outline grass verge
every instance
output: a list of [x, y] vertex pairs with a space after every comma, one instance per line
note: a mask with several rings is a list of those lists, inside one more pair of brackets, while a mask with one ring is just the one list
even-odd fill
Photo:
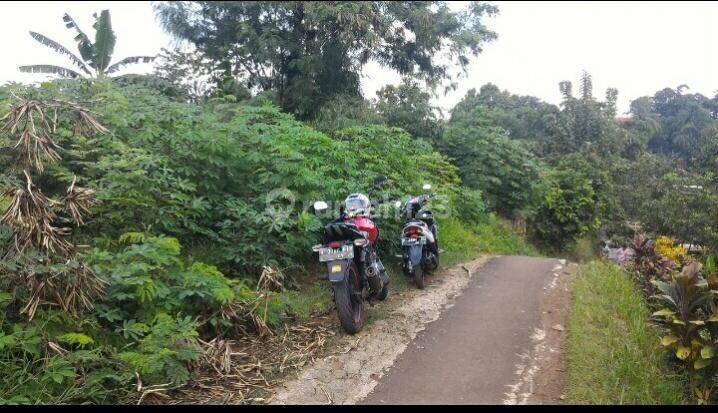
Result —
[[670, 374], [663, 358], [657, 333], [648, 324], [649, 312], [640, 294], [628, 276], [618, 266], [598, 261], [594, 261], [581, 266], [580, 274], [573, 287], [572, 311], [569, 320], [567, 360], [567, 402], [573, 404], [677, 404], [683, 402], [682, 397], [685, 386], [679, 376]]

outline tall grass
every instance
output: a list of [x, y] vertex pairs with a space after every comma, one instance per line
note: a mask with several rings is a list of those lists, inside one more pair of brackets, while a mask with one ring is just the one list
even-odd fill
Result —
[[467, 225], [453, 218], [446, 219], [439, 222], [439, 238], [440, 248], [444, 250], [441, 260], [443, 266], [450, 266], [462, 261], [468, 260], [482, 254], [525, 255], [533, 256], [538, 255], [536, 249], [525, 241], [497, 218], [489, 215], [483, 222], [475, 226]]
[[567, 393], [569, 403], [586, 404], [674, 404], [682, 402], [684, 385], [679, 377], [668, 373], [663, 360], [657, 333], [648, 324], [649, 312], [641, 296], [628, 276], [618, 266], [598, 261], [594, 261], [582, 266], [573, 290], [572, 310], [569, 321], [567, 361], [568, 374]]

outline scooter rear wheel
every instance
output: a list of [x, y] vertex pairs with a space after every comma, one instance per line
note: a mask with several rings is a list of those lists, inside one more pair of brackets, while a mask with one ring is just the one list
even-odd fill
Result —
[[413, 270], [415, 284], [416, 284], [419, 289], [424, 289], [425, 287], [425, 276], [423, 267], [420, 263], [419, 265], [414, 266], [414, 272]]

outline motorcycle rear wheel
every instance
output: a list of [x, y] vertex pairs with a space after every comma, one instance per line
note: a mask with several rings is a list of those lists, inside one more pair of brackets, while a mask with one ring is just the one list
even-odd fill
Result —
[[420, 263], [419, 265], [414, 266], [414, 272], [413, 270], [415, 284], [416, 284], [419, 289], [424, 289], [425, 287], [425, 276], [423, 267]]
[[343, 329], [349, 334], [355, 334], [362, 329], [364, 321], [364, 314], [363, 301], [361, 297], [361, 282], [356, 266], [353, 262], [347, 269], [348, 273], [346, 279], [339, 283], [333, 283], [332, 288], [334, 293], [335, 303], [340, 323]]

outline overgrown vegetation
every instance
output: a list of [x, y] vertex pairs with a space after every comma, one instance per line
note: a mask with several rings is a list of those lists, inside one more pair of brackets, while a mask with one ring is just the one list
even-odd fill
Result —
[[[483, 23], [499, 10], [491, 4], [473, 1], [458, 13], [443, 2], [191, 2], [157, 3], [155, 12], [168, 33], [191, 44], [192, 51], [164, 51], [154, 74], [107, 78], [121, 66], [153, 58], [131, 57], [110, 65], [115, 39], [108, 10], [97, 15], [93, 43], [67, 14], [62, 20], [75, 32], [80, 57], [48, 38], [33, 32], [34, 39], [69, 58], [79, 71], [40, 64], [20, 69], [72, 78], [28, 86], [10, 84], [0, 87], [0, 163], [0, 250], [3, 258], [0, 268], [0, 360], [7, 373], [0, 381], [0, 400], [26, 403], [111, 402], [181, 386], [200, 371], [233, 340], [269, 340], [275, 330], [328, 305], [328, 295], [306, 282], [316, 268], [311, 250], [323, 222], [307, 210], [314, 200], [340, 201], [350, 192], [365, 190], [378, 173], [388, 176], [388, 184], [377, 197], [417, 195], [423, 183], [431, 183], [436, 192], [431, 208], [438, 215], [443, 265], [469, 259], [475, 252], [538, 255], [523, 234], [545, 252], [567, 252], [588, 261], [602, 238], [625, 244], [632, 238], [636, 259], [632, 277], [646, 297], [662, 292], [666, 296], [715, 288], [715, 254], [718, 249], [718, 180], [715, 175], [718, 144], [718, 98], [686, 93], [684, 85], [633, 100], [629, 118], [617, 116], [617, 89], [608, 89], [602, 102], [595, 98], [590, 74], [583, 72], [576, 95], [569, 80], [558, 85], [564, 99], [559, 106], [503, 91], [491, 83], [470, 91], [445, 117], [431, 101], [440, 86], [452, 88], [469, 63], [496, 34]], [[666, 381], [644, 325], [645, 307], [616, 269], [590, 263], [576, 291], [597, 308], [581, 302], [572, 322], [587, 338], [572, 333], [572, 358], [586, 365], [587, 375], [573, 381], [594, 380], [601, 385], [594, 394], [576, 384], [572, 401], [675, 402], [681, 397], [671, 378]], [[711, 401], [714, 372], [712, 359], [712, 313], [702, 300], [688, 312], [668, 306], [659, 318], [672, 328], [685, 323], [667, 345], [688, 360], [700, 401]], [[363, 97], [360, 86], [361, 69], [370, 59], [401, 73], [402, 83], [381, 88], [374, 100]], [[383, 257], [396, 253], [401, 220], [396, 216], [381, 219]], [[691, 256], [678, 244], [700, 245], [704, 272], [690, 266]], [[595, 340], [583, 349], [575, 346], [590, 337]], [[620, 345], [620, 357], [608, 357]], [[649, 234], [633, 238], [638, 229]]]
[[690, 256], [683, 246], [674, 244], [672, 240], [664, 236], [659, 237], [654, 241], [638, 236], [634, 243], [640, 249], [633, 266], [634, 276], [647, 296], [649, 305], [652, 310], [652, 321], [661, 326], [663, 334], [659, 343], [668, 350], [670, 358], [679, 371], [684, 374], [688, 382], [691, 395], [699, 404], [706, 404], [715, 400], [716, 372], [714, 354], [718, 332], [715, 328], [718, 321], [717, 285], [716, 281], [717, 271], [715, 254], [703, 257], [704, 266], [696, 257]]
[[[7, 172], [3, 251], [14, 251], [13, 259], [4, 259], [0, 273], [3, 281], [2, 359], [8, 375], [0, 396], [4, 401], [38, 403], [112, 402], [131, 399], [154, 389], [165, 390], [182, 386], [193, 376], [216, 338], [228, 339], [250, 335], [270, 336], [286, 322], [306, 318], [329, 305], [329, 292], [316, 288], [300, 288], [308, 268], [314, 268], [310, 246], [316, 242], [321, 221], [305, 208], [315, 199], [340, 200], [349, 192], [363, 189], [378, 172], [386, 175], [391, 183], [387, 193], [403, 195], [418, 193], [424, 181], [436, 187], [435, 212], [450, 215], [444, 246], [458, 259], [466, 259], [484, 247], [467, 224], [476, 225], [486, 216], [480, 192], [461, 189], [457, 170], [427, 142], [413, 140], [401, 129], [378, 125], [344, 128], [330, 137], [294, 120], [270, 104], [255, 106], [224, 97], [211, 100], [203, 105], [178, 102], [147, 85], [95, 80], [47, 82], [39, 88], [13, 85], [3, 88], [3, 106], [10, 109], [3, 138], [9, 148], [21, 147], [20, 152], [5, 151], [3, 166]], [[66, 285], [61, 283], [45, 295], [33, 292], [34, 284], [49, 288], [44, 279], [66, 282], [77, 279], [76, 272], [98, 280], [92, 295], [64, 295], [51, 292]], [[36, 247], [58, 244], [35, 236], [41, 229], [67, 238], [68, 256], [55, 252], [36, 265], [38, 254], [15, 246], [29, 242]], [[381, 222], [383, 232], [398, 234], [402, 220], [389, 217]], [[384, 236], [382, 248], [389, 254], [396, 250], [397, 237]], [[20, 116], [35, 116], [36, 130], [26, 133]], [[76, 111], [65, 114], [52, 104], [46, 108], [32, 102], [59, 102]], [[76, 307], [52, 299], [56, 297], [87, 305]], [[36, 215], [29, 228], [25, 223], [27, 210]], [[453, 240], [452, 225], [464, 234]], [[42, 152], [22, 152], [23, 148], [40, 148]], [[70, 232], [63, 225], [84, 225]], [[493, 227], [508, 239], [508, 230]], [[42, 182], [42, 194], [31, 182]]]

